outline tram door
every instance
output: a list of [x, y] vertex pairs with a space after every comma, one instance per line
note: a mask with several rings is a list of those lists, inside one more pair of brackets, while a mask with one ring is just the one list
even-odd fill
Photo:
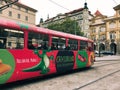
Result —
[[71, 51], [61, 50], [60, 52], [59, 50], [56, 58], [56, 66], [57, 72], [63, 72], [68, 71], [73, 69], [74, 63], [74, 53]]

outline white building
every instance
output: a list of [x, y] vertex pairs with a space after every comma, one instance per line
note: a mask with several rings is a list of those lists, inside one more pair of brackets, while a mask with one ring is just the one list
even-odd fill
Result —
[[89, 37], [89, 25], [90, 25], [89, 21], [92, 17], [93, 19], [93, 16], [89, 10], [87, 6], [87, 3], [84, 3], [84, 7], [82, 8], [81, 8], [68, 12], [64, 14], [59, 14], [56, 16], [52, 18], [48, 18], [47, 20], [43, 22], [43, 19], [40, 20], [40, 27], [46, 27], [50, 24], [58, 22], [61, 22], [65, 20], [67, 18], [65, 17], [69, 17], [72, 21], [73, 20], [77, 21], [80, 27], [82, 32], [84, 32], [84, 36]]

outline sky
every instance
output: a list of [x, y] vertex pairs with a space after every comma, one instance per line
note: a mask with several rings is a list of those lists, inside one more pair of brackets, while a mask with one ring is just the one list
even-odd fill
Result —
[[36, 24], [38, 24], [40, 20], [40, 18], [43, 18], [44, 22], [47, 18], [49, 14], [49, 18], [55, 17], [56, 15], [61, 13], [63, 14], [79, 8], [83, 8], [84, 6], [85, 1], [87, 2], [87, 5], [89, 9], [90, 12], [91, 10], [91, 14], [93, 14], [97, 11], [95, 10], [99, 10], [103, 15], [112, 16], [116, 13], [115, 12], [113, 8], [114, 7], [118, 5], [119, 3], [120, 5], [120, 0], [24, 0], [20, 0], [20, 2], [37, 10], [38, 12], [36, 14]]

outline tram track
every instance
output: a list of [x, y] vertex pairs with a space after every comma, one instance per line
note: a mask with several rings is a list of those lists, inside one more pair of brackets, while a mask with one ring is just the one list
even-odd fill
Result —
[[[106, 66], [107, 65], [117, 64], [120, 63], [120, 60], [117, 59], [117, 60], [96, 60], [94, 64], [95, 64], [95, 66], [94, 67], [102, 67], [102, 66]], [[101, 65], [101, 63], [106, 63]], [[98, 65], [99, 63], [100, 65]], [[108, 62], [110, 62], [108, 63]], [[97, 64], [97, 65], [96, 65]]]
[[[115, 71], [111, 72], [107, 73], [107, 74], [100, 76], [102, 77], [98, 77], [98, 78], [93, 80], [78, 87], [72, 90], [79, 90], [91, 85], [96, 83], [97, 82], [102, 80], [106, 78], [111, 76], [112, 75], [116, 74], [116, 73], [120, 72], [120, 69], [115, 70], [117, 69], [115, 68], [112, 69]], [[102, 60], [98, 61], [95, 62], [98, 62], [100, 65], [93, 66], [93, 68], [105, 67], [106, 66], [113, 65], [120, 64], [120, 60], [108, 60], [110, 61], [106, 60]], [[100, 64], [104, 62], [105, 63], [107, 64], [102, 64], [102, 65]], [[101, 63], [99, 63], [100, 61]], [[112, 61], [113, 61], [113, 62], [112, 63]], [[109, 63], [108, 64], [108, 62], [109, 62]]]
[[101, 67], [114, 64], [119, 64], [120, 62], [117, 62], [113, 63], [108, 63], [101, 65], [94, 66], [95, 68], [98, 67], [96, 68]]
[[77, 88], [73, 89], [74, 90], [78, 90], [90, 85], [95, 83], [110, 76], [119, 72], [120, 72], [120, 69], [117, 70], [103, 76], [96, 79], [81, 86]]

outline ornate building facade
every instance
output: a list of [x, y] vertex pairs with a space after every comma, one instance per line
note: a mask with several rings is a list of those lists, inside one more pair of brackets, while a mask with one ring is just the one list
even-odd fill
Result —
[[95, 17], [91, 19], [90, 30], [90, 32], [91, 40], [92, 38], [95, 42], [95, 49], [97, 50], [101, 49], [99, 50], [105, 50], [110, 51], [115, 53], [113, 54], [120, 53], [120, 5], [118, 5], [112, 9], [116, 10], [114, 11], [116, 12], [114, 16], [108, 17], [104, 15], [103, 15], [97, 10], [95, 14]]

